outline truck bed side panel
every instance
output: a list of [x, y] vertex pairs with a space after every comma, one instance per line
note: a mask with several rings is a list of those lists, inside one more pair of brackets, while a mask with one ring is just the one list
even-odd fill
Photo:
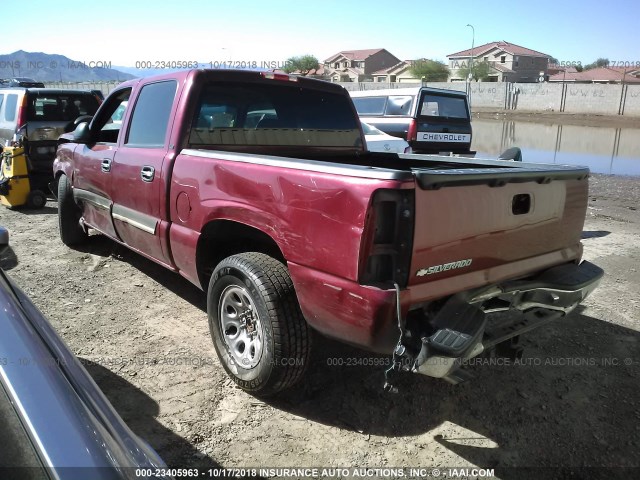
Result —
[[[306, 171], [295, 168], [295, 160], [290, 168], [286, 168], [181, 154], [177, 157], [173, 173], [169, 205], [172, 220], [179, 230], [186, 229], [199, 233], [207, 223], [217, 220], [230, 220], [252, 226], [270, 236], [278, 245], [286, 260], [355, 281], [358, 274], [358, 257], [366, 215], [373, 190], [380, 188], [399, 188], [399, 181], [333, 175], [328, 173]], [[172, 242], [172, 252], [178, 268], [184, 272], [195, 272], [193, 261], [196, 257], [193, 243]], [[185, 208], [185, 202], [191, 207]]]

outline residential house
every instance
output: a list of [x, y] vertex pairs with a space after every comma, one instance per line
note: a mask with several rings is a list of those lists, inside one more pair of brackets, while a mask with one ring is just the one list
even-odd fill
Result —
[[385, 49], [369, 49], [365, 50], [356, 50], [342, 51], [326, 59], [323, 63], [323, 69], [325, 78], [334, 82], [356, 82], [373, 81], [373, 73], [385, 68], [389, 68], [400, 63], [400, 60]]
[[558, 83], [629, 83], [640, 84], [640, 69], [629, 67], [602, 67], [581, 71], [583, 72], [572, 71], [560, 72], [549, 77], [548, 81]]
[[538, 82], [541, 75], [546, 80], [548, 76], [547, 72], [550, 56], [546, 54], [504, 41], [496, 41], [448, 55], [450, 72], [450, 81], [466, 81], [465, 73], [472, 59], [474, 63], [487, 61], [490, 67], [487, 81], [496, 81], [530, 83]]
[[578, 71], [575, 66], [567, 66], [556, 64], [549, 63], [547, 73], [550, 77], [559, 73], [577, 73]]
[[405, 82], [417, 82], [421, 81], [413, 76], [410, 71], [413, 61], [409, 60], [404, 60], [388, 68], [384, 68], [372, 73], [373, 81], [376, 82], [383, 82], [392, 83], [396, 82], [400, 83]]

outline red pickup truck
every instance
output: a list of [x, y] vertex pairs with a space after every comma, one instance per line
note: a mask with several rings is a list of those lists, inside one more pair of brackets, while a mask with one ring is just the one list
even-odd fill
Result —
[[[87, 229], [94, 229], [179, 274], [206, 291], [210, 332], [222, 365], [240, 387], [256, 395], [272, 395], [292, 385], [302, 376], [310, 354], [311, 328], [348, 343], [394, 356], [389, 372], [407, 370], [456, 381], [461, 361], [498, 346], [514, 355], [513, 339], [534, 327], [570, 312], [597, 284], [603, 271], [582, 259], [581, 235], [586, 209], [589, 171], [585, 168], [515, 162], [367, 152], [359, 119], [347, 92], [342, 87], [322, 81], [264, 72], [193, 70], [125, 82], [111, 93], [92, 119], [61, 140], [54, 167], [58, 195], [60, 236], [65, 245], [77, 245], [87, 239]], [[507, 325], [492, 322], [492, 311], [520, 310]]]

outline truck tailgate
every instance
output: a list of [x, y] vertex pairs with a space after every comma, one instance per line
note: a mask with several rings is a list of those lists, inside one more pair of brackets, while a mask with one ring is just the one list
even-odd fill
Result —
[[[580, 253], [579, 246], [588, 198], [588, 169], [579, 167], [533, 165], [518, 163], [506, 164], [501, 162], [492, 168], [460, 168], [416, 169], [415, 220], [414, 241], [409, 286], [416, 285], [483, 270], [486, 275], [474, 275], [474, 283], [490, 282], [489, 273], [492, 268], [573, 247], [574, 257]], [[516, 276], [527, 275], [529, 271], [511, 272]], [[536, 269], [535, 263], [527, 262], [531, 271]], [[558, 257], [565, 262], [576, 259]]]

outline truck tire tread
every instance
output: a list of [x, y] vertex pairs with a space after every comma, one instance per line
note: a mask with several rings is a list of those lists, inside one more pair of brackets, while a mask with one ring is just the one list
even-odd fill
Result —
[[[273, 366], [267, 379], [256, 389], [247, 388], [225, 367], [236, 383], [249, 392], [263, 397], [273, 395], [292, 386], [300, 380], [307, 368], [310, 356], [310, 330], [301, 312], [291, 278], [285, 265], [276, 259], [260, 252], [247, 252], [231, 256], [220, 262], [216, 268], [209, 287], [210, 296], [217, 278], [216, 272], [229, 267], [245, 273], [255, 285], [267, 310], [268, 319], [261, 320], [270, 322], [273, 341], [273, 358], [269, 359]], [[211, 332], [214, 337], [216, 325], [212, 323], [211, 311], [209, 315]], [[289, 362], [294, 358], [293, 364], [285, 364], [284, 359]], [[214, 300], [209, 298], [209, 304]]]
[[68, 246], [75, 246], [83, 243], [88, 239], [88, 234], [79, 223], [82, 213], [80, 207], [75, 203], [68, 177], [62, 173], [58, 181], [58, 218], [60, 238], [63, 243]]

